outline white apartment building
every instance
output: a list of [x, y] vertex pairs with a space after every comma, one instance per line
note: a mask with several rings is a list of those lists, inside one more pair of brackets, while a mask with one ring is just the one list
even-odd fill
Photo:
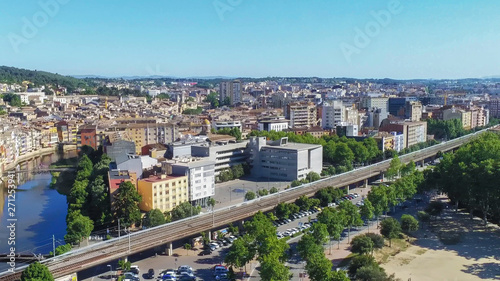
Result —
[[211, 123], [213, 127], [216, 131], [223, 129], [229, 129], [238, 128], [241, 132], [242, 130], [242, 123], [239, 121], [219, 121]]
[[262, 120], [258, 122], [258, 130], [261, 131], [275, 131], [277, 132], [287, 130], [289, 126], [289, 120], [283, 119], [277, 119], [275, 120]]
[[177, 175], [185, 175], [188, 177], [189, 189], [189, 200], [192, 204], [205, 206], [207, 202], [207, 199], [215, 195], [215, 161], [195, 161], [193, 162], [170, 162], [171, 169], [171, 173]]
[[324, 103], [324, 104], [322, 108], [322, 125], [323, 129], [332, 129], [336, 128], [336, 126], [340, 125], [345, 119], [345, 108], [342, 103], [342, 101], [330, 101], [332, 102]]

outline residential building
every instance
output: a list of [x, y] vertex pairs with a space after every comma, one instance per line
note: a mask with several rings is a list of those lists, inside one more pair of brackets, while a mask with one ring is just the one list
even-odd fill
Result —
[[488, 108], [490, 116], [494, 118], [500, 118], [500, 99], [498, 98], [492, 98], [488, 103]]
[[316, 105], [311, 102], [296, 102], [287, 104], [286, 109], [286, 118], [290, 120], [290, 126], [288, 126], [292, 128], [297, 127], [312, 127], [316, 126], [318, 122], [317, 119], [317, 114]]
[[333, 129], [335, 128], [343, 122], [344, 122], [345, 118], [345, 108], [342, 103], [342, 101], [330, 101], [332, 102], [325, 103], [323, 104], [322, 109], [322, 127], [325, 129]]
[[138, 180], [138, 193], [142, 196], [142, 200], [139, 205], [140, 210], [147, 212], [154, 209], [158, 209], [163, 212], [167, 212], [184, 202], [188, 202], [189, 198], [188, 193], [188, 176], [178, 176], [161, 174], [163, 175], [153, 175], [143, 179]]
[[[87, 125], [89, 126], [84, 126], [80, 127], [77, 137], [77, 147], [79, 150], [83, 146], [89, 146], [93, 148], [93, 149], [97, 149], [99, 145], [97, 139], [96, 131], [96, 126], [95, 126]], [[56, 129], [56, 136], [57, 134], [57, 127]]]
[[231, 129], [236, 128], [242, 131], [242, 125], [240, 121], [215, 121], [217, 122], [212, 122], [213, 129], [214, 129], [217, 131], [223, 129]]
[[336, 127], [336, 134], [340, 137], [345, 136], [350, 137], [354, 137], [359, 135], [358, 125], [341, 125]]
[[215, 161], [208, 161], [203, 160], [199, 161], [191, 161], [187, 162], [179, 161], [172, 161], [165, 163], [170, 166], [171, 172], [172, 174], [181, 175], [185, 175], [188, 177], [189, 189], [189, 201], [194, 205], [206, 206], [207, 200], [215, 195]]
[[372, 109], [376, 108], [381, 110], [382, 114], [388, 114], [389, 112], [389, 98], [381, 97], [366, 97], [361, 100], [361, 108]]
[[404, 148], [408, 148], [416, 144], [427, 141], [427, 122], [421, 122], [423, 121], [415, 122], [407, 122], [399, 120], [389, 119], [384, 119], [379, 129], [380, 131], [391, 132], [397, 132], [397, 134], [402, 134], [404, 137]]
[[220, 103], [223, 104], [228, 98], [230, 102], [229, 106], [230, 105], [234, 105], [241, 102], [242, 92], [242, 86], [241, 81], [236, 80], [234, 81], [229, 81], [221, 82], [219, 87], [220, 99]]
[[310, 171], [320, 174], [322, 169], [322, 154], [323, 148], [321, 145], [317, 145], [294, 143], [289, 143], [287, 138], [283, 138], [275, 142], [267, 142], [265, 137], [252, 137], [249, 142], [250, 164], [252, 168], [252, 174], [265, 179], [281, 180], [288, 181], [304, 179]]
[[410, 101], [406, 103], [405, 116], [407, 118], [414, 122], [419, 121], [421, 121], [422, 117], [422, 112], [423, 110], [422, 105], [420, 102], [416, 101]]
[[283, 131], [287, 130], [289, 125], [289, 120], [282, 118], [281, 119], [267, 120], [262, 120], [258, 121], [258, 130], [261, 131], [277, 131], [275, 132]]

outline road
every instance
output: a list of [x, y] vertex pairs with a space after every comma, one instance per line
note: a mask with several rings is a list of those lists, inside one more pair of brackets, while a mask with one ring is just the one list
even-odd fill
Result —
[[[195, 235], [203, 231], [211, 230], [226, 226], [230, 223], [241, 221], [250, 217], [260, 210], [265, 211], [271, 210], [280, 202], [291, 202], [303, 195], [309, 196], [321, 189], [328, 186], [341, 187], [378, 175], [389, 167], [390, 159], [378, 163], [312, 183], [293, 188], [247, 202], [219, 209], [213, 212], [182, 220], [134, 233], [127, 237], [123, 237], [102, 242], [83, 248], [43, 261], [56, 278], [115, 260], [136, 253]], [[426, 149], [411, 153], [400, 157], [402, 163], [407, 163], [412, 160], [419, 161], [433, 156], [439, 151], [446, 151], [458, 147], [485, 130], [430, 147]], [[19, 272], [12, 274], [4, 272], [0, 277], [0, 281], [7, 280], [14, 280], [19, 277]]]

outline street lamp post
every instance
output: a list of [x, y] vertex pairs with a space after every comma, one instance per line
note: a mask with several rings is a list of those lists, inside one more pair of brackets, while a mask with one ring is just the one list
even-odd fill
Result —
[[129, 254], [131, 251], [131, 243], [130, 236], [131, 232], [130, 231], [130, 226], [128, 229], [128, 240], [129, 248], [128, 246], [129, 250], [128, 248]]

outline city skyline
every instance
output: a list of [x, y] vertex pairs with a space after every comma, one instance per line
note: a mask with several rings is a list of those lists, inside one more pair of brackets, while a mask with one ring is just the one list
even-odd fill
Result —
[[125, 1], [120, 5], [95, 1], [80, 2], [67, 0], [27, 1], [23, 6], [1, 3], [0, 8], [10, 11], [0, 19], [3, 29], [0, 39], [0, 51], [5, 55], [0, 64], [29, 69], [36, 69], [68, 75], [92, 75], [108, 77], [139, 76], [202, 77], [333, 77], [419, 79], [443, 79], [482, 78], [500, 75], [500, 57], [495, 56], [495, 48], [500, 42], [499, 31], [493, 29], [500, 21], [494, 14], [499, 4], [492, 1], [482, 1], [482, 6], [464, 1], [450, 3], [434, 3], [428, 0], [415, 2], [389, 0], [379, 1], [362, 1], [346, 3], [339, 1], [319, 1], [305, 3], [298, 1], [275, 1], [271, 3], [258, 3], [242, 0], [192, 1], [188, 3], [177, 1], [154, 2], [148, 4]]

